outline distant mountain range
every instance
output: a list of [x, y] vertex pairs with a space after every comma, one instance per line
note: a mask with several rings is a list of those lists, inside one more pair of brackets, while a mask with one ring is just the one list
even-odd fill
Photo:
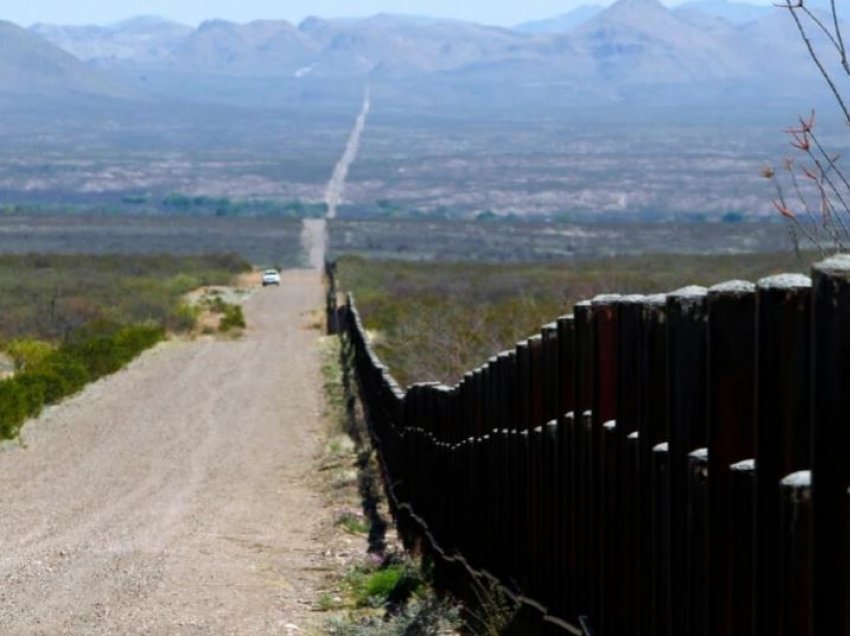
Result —
[[670, 9], [655, 0], [619, 0], [607, 8], [589, 5], [550, 20], [527, 23], [508, 29], [457, 21], [383, 14], [360, 20], [328, 20], [309, 18], [297, 26], [279, 19], [239, 24], [217, 20], [193, 28], [154, 17], [142, 17], [105, 27], [36, 24], [27, 30], [0, 22], [0, 94], [90, 93], [108, 95], [151, 95], [191, 101], [235, 101], [250, 105], [271, 105], [276, 100], [321, 99], [343, 86], [360, 86], [368, 79], [386, 100], [415, 101], [426, 108], [431, 104], [491, 107], [495, 97], [509, 104], [539, 100], [576, 104], [615, 103], [635, 98], [675, 100], [676, 95], [728, 97], [733, 91], [762, 92], [762, 99], [792, 95], [817, 78], [788, 16], [781, 9], [722, 0], [698, 0]]
[[0, 21], [0, 93], [17, 97], [54, 95], [63, 96], [70, 94], [97, 94], [112, 95], [116, 92], [108, 80], [85, 64], [81, 60], [44, 39], [9, 22]]

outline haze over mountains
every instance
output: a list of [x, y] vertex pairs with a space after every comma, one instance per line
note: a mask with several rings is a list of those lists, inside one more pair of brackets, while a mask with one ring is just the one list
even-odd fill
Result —
[[699, 0], [671, 9], [654, 0], [619, 0], [607, 8], [586, 7], [548, 21], [505, 28], [434, 18], [382, 14], [363, 19], [258, 20], [244, 25], [213, 19], [193, 28], [149, 15], [106, 26], [36, 25], [26, 28], [0, 21], [0, 209], [26, 204], [42, 210], [70, 204], [115, 212], [152, 213], [172, 210], [171, 202], [201, 201], [203, 209], [218, 210], [217, 197], [271, 201], [284, 210], [303, 210], [320, 201], [369, 86], [372, 104], [360, 151], [350, 171], [339, 215], [438, 215], [464, 219], [493, 216], [671, 219], [683, 215], [712, 219], [773, 215], [771, 184], [760, 176], [765, 163], [777, 165], [790, 150], [782, 130], [816, 105], [819, 127], [835, 152], [849, 156], [844, 127], [828, 128], [835, 108], [786, 10], [719, 0]]
[[785, 10], [720, 0], [699, 0], [671, 9], [654, 0], [620, 0], [607, 8], [586, 6], [558, 18], [508, 29], [455, 21], [380, 14], [363, 20], [327, 20], [312, 17], [295, 26], [285, 21], [257, 21], [242, 25], [214, 19], [194, 28], [153, 17], [141, 17], [110, 26], [68, 26], [37, 24], [25, 31], [5, 22], [1, 27], [0, 93], [82, 93], [262, 106], [320, 101], [333, 93], [347, 104], [367, 80], [375, 86], [378, 99], [404, 107], [486, 109], [503, 100], [505, 106], [589, 106], [615, 104], [628, 100], [665, 103], [678, 99], [700, 103], [738, 91], [745, 96], [757, 93], [761, 102], [792, 97], [817, 78]]

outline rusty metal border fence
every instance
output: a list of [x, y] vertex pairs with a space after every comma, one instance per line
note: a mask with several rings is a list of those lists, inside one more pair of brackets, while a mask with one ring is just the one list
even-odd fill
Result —
[[404, 541], [434, 558], [436, 583], [463, 597], [488, 580], [519, 602], [531, 618], [522, 631], [585, 634], [597, 636], [850, 635], [850, 493], [850, 256], [839, 255], [814, 266], [812, 278], [783, 274], [752, 283], [733, 281], [710, 288], [688, 287], [662, 296], [598, 296], [470, 372], [457, 385], [420, 384], [403, 391], [371, 347], [352, 296], [339, 308], [333, 270], [329, 265], [328, 326], [339, 331], [380, 464], [391, 509]]

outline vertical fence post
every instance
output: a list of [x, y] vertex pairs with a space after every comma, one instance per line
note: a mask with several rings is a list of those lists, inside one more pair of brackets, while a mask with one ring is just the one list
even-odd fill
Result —
[[541, 475], [540, 488], [542, 504], [541, 525], [541, 568], [543, 572], [541, 598], [550, 614], [557, 615], [558, 598], [564, 593], [563, 577], [559, 568], [561, 542], [566, 538], [557, 533], [559, 509], [558, 501], [559, 479], [558, 453], [560, 446], [558, 438], [560, 428], [558, 408], [558, 391], [560, 370], [558, 364], [558, 329], [556, 323], [550, 323], [542, 328], [542, 381], [544, 385], [544, 417], [546, 421], [541, 438]]
[[811, 528], [812, 512], [811, 471], [798, 471], [782, 478], [780, 488], [780, 517], [779, 584], [778, 623], [780, 636], [810, 636], [814, 633], [812, 629], [812, 598], [811, 594], [812, 560]]
[[736, 525], [732, 506], [734, 495], [731, 464], [754, 457], [755, 344], [755, 287], [750, 282], [730, 281], [711, 288], [708, 295], [709, 317], [709, 390], [709, 604], [708, 609], [709, 633], [718, 636], [734, 633], [752, 633], [752, 607], [748, 608], [749, 616], [736, 606], [752, 593], [752, 536], [747, 537], [750, 547], [746, 554], [737, 554], [735, 550], [745, 540], [735, 533], [744, 532], [749, 525]]
[[670, 626], [670, 548], [671, 525], [670, 521], [669, 454], [669, 444], [663, 441], [652, 449], [652, 529], [651, 534], [652, 572], [651, 576], [652, 600], [652, 634], [671, 635]]
[[[780, 599], [780, 533], [783, 527], [780, 523], [780, 489], [776, 486], [785, 475], [809, 468], [810, 452], [811, 298], [811, 279], [801, 275], [781, 275], [762, 279], [757, 283], [757, 383], [755, 452], [756, 466], [756, 556], [755, 571], [756, 635], [761, 636], [776, 636], [779, 626], [779, 614], [775, 609], [784, 604]], [[799, 588], [798, 594], [811, 594]]]
[[847, 539], [850, 528], [845, 514], [847, 489], [850, 484], [850, 464], [845, 456], [850, 444], [850, 427], [847, 422], [850, 411], [850, 291], [850, 255], [844, 254], [816, 264], [813, 271], [813, 322], [812, 326], [813, 384], [812, 488], [813, 504], [813, 607], [814, 633], [846, 636], [850, 631], [847, 573], [849, 565]]
[[[626, 436], [623, 457], [621, 462], [623, 478], [621, 482], [622, 504], [622, 527], [624, 562], [623, 595], [626, 611], [624, 620], [625, 632], [639, 636], [642, 632], [642, 616], [648, 613], [649, 571], [643, 571], [641, 558], [649, 541], [649, 535], [643, 533], [641, 527], [641, 503], [649, 498], [648, 491], [651, 487], [651, 481], [644, 480], [639, 469], [640, 453], [639, 432], [635, 430]], [[647, 606], [642, 605], [647, 601]]]
[[688, 604], [683, 591], [688, 589], [687, 574], [687, 562], [689, 550], [686, 528], [688, 456], [693, 450], [707, 446], [706, 362], [707, 358], [706, 288], [692, 286], [677, 290], [667, 295], [668, 347], [668, 374], [669, 408], [668, 416], [670, 512], [670, 571], [669, 581], [671, 596], [668, 626], [671, 636], [685, 635], [688, 622]]
[[701, 448], [689, 453], [688, 507], [687, 522], [687, 532], [689, 539], [689, 550], [686, 579], [688, 584], [687, 600], [689, 608], [687, 631], [688, 636], [704, 636], [707, 632], [707, 569], [708, 565], [707, 548], [709, 453], [708, 448]]
[[[638, 465], [641, 475], [641, 483], [646, 484], [643, 497], [638, 501], [642, 541], [640, 561], [645, 584], [639, 592], [642, 606], [647, 609], [641, 614], [640, 635], [645, 636], [664, 635], [667, 623], [662, 624], [655, 621], [656, 611], [656, 596], [661, 599], [669, 599], [669, 591], [658, 592], [654, 586], [663, 583], [654, 576], [657, 562], [669, 563], [669, 558], [663, 559], [653, 553], [653, 517], [655, 490], [653, 483], [653, 448], [668, 439], [668, 397], [667, 366], [668, 361], [667, 336], [666, 295], [657, 294], [646, 297], [642, 306], [639, 387], [641, 398], [639, 402], [638, 435], [639, 454]], [[670, 545], [666, 544], [664, 549], [669, 551]]]
[[541, 484], [542, 480], [542, 434], [545, 417], [544, 403], [545, 395], [543, 376], [543, 340], [540, 334], [529, 339], [529, 423], [526, 430], [527, 434], [527, 484], [525, 496], [527, 500], [528, 554], [527, 565], [529, 572], [528, 592], [532, 598], [540, 598], [543, 588], [540, 576], [543, 570], [542, 551], [544, 544], [542, 540], [541, 526], [543, 503]]
[[593, 596], [593, 578], [591, 541], [593, 529], [590, 502], [590, 484], [592, 478], [590, 456], [592, 451], [591, 442], [591, 410], [593, 397], [593, 338], [592, 305], [588, 300], [574, 305], [575, 352], [576, 357], [575, 374], [575, 422], [576, 492], [577, 500], [576, 521], [578, 526], [575, 550], [577, 562], [578, 581], [576, 587], [576, 618], [589, 615], [592, 610], [591, 603]]
[[[621, 297], [616, 295], [601, 295], [593, 299], [593, 382], [591, 448], [591, 513], [595, 527], [591, 543], [594, 565], [594, 577], [596, 581], [595, 600], [591, 614], [597, 632], [604, 635], [607, 630], [614, 634], [619, 630], [621, 605], [617, 596], [617, 572], [605, 572], [605, 562], [615, 563], [616, 559], [607, 553], [616, 549], [613, 538], [609, 534], [611, 530], [605, 523], [605, 497], [606, 461], [616, 465], [616, 458], [607, 456], [603, 438], [605, 423], [616, 419], [617, 397], [617, 303]], [[613, 497], [616, 493], [612, 490], [609, 494]], [[614, 466], [611, 474], [616, 474]], [[606, 622], [612, 627], [608, 630]]]
[[640, 635], [641, 596], [644, 585], [640, 572], [638, 556], [640, 552], [639, 501], [642, 495], [641, 476], [637, 459], [638, 436], [641, 396], [640, 390], [642, 317], [644, 297], [638, 295], [622, 296], [615, 304], [617, 313], [617, 380], [615, 452], [618, 456], [619, 471], [616, 477], [617, 481], [614, 487], [622, 514], [613, 520], [611, 538], [614, 543], [614, 558], [621, 571], [615, 582], [617, 588], [615, 596], [622, 606], [620, 613], [620, 632], [628, 631], [636, 636]]
[[558, 405], [559, 440], [558, 479], [558, 517], [556, 534], [559, 545], [559, 554], [558, 565], [564, 581], [564, 590], [555, 608], [556, 615], [567, 620], [573, 620], [576, 612], [576, 599], [577, 571], [575, 547], [577, 523], [576, 504], [577, 462], [575, 454], [575, 368], [576, 364], [575, 343], [575, 327], [573, 314], [559, 318], [557, 322], [558, 336], [558, 364], [559, 368]]
[[728, 558], [733, 562], [733, 577], [731, 608], [732, 633], [752, 633], [755, 625], [754, 602], [754, 593], [755, 537], [754, 533], [755, 513], [755, 477], [756, 467], [753, 458], [737, 462], [730, 466], [731, 504], [731, 521], [732, 551]]

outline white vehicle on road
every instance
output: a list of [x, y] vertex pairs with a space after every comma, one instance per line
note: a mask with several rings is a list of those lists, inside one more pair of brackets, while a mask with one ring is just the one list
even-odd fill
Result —
[[264, 271], [262, 275], [262, 286], [274, 285], [279, 286], [281, 281], [280, 273], [276, 270], [270, 269]]

